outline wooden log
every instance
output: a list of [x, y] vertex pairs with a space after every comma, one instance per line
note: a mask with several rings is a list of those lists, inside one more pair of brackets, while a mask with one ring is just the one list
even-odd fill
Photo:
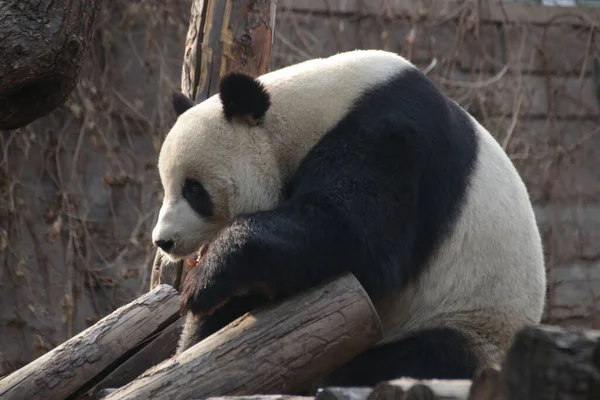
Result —
[[115, 369], [91, 390], [92, 394], [101, 393], [101, 389], [111, 388], [115, 388], [126, 385], [148, 369], [156, 365], [170, 357], [175, 353], [177, 345], [182, 329], [182, 319], [179, 318], [161, 332], [154, 337], [148, 339], [149, 343], [147, 344], [122, 364]]
[[337, 279], [283, 301], [246, 314], [217, 332], [185, 351], [149, 370], [132, 382], [109, 395], [105, 399], [141, 399], [204, 398], [209, 396], [298, 393], [316, 380], [375, 344], [382, 338], [382, 325], [367, 294], [353, 275], [347, 274]]
[[502, 379], [506, 386], [507, 400], [520, 400], [579, 399], [583, 400], [594, 399], [600, 399], [600, 359], [599, 355], [600, 332], [596, 331], [575, 329], [568, 329], [550, 326], [534, 326], [525, 328], [518, 332], [502, 366]]
[[171, 286], [161, 285], [132, 302], [119, 308], [92, 326], [25, 366], [9, 375], [0, 381], [0, 397], [4, 400], [29, 400], [34, 399], [55, 400], [64, 400], [82, 388], [88, 382], [110, 366], [145, 338], [162, 328], [164, 324], [172, 322], [179, 312], [179, 295]]
[[97, 13], [101, 0], [21, 0], [17, 1], [0, 1], [0, 130], [6, 130], [19, 128], [47, 114], [64, 103], [76, 84]]
[[[182, 84], [182, 93], [198, 102], [204, 100], [217, 93], [220, 80], [229, 71], [243, 72], [256, 76], [268, 73], [275, 24], [276, 0], [193, 0], [185, 46], [181, 80]], [[158, 284], [165, 283], [179, 289], [187, 274], [186, 263], [165, 261], [161, 251], [157, 249], [151, 276], [150, 290]]]

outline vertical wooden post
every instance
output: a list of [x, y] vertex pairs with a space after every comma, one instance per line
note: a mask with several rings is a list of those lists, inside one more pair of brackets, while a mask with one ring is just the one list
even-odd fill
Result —
[[256, 76], [268, 72], [271, 49], [274, 32], [276, 0], [253, 0], [233, 1], [197, 0], [193, 2], [185, 49], [182, 76], [182, 92], [191, 98], [201, 101], [215, 94], [221, 77], [229, 71], [243, 72]]
[[[268, 72], [275, 24], [276, 0], [194, 0], [191, 9], [190, 22], [186, 40], [181, 80], [181, 88], [183, 93], [198, 103], [217, 93], [220, 78], [230, 71], [244, 72], [254, 76], [258, 76]], [[187, 273], [182, 262], [172, 263], [165, 260], [159, 248], [156, 253], [151, 275], [150, 290], [160, 283], [170, 284], [178, 290]]]

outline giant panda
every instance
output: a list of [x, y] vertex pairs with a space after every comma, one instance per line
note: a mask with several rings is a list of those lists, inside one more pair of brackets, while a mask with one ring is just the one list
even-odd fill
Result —
[[517, 329], [540, 322], [545, 300], [545, 274], [542, 244], [527, 189], [506, 153], [488, 131], [461, 107], [441, 93], [419, 69], [400, 55], [378, 50], [357, 50], [295, 64], [255, 78], [241, 73], [229, 73], [220, 82], [219, 93], [198, 104], [178, 92], [172, 97], [177, 120], [166, 136], [158, 156], [158, 171], [165, 194], [151, 238], [169, 262], [195, 258], [200, 248], [198, 264], [186, 277], [181, 294], [186, 321], [178, 346], [178, 354], [256, 306], [303, 291], [348, 270], [356, 276], [372, 300], [384, 327], [384, 340], [337, 370], [328, 382], [338, 385], [370, 385], [398, 377], [459, 379], [470, 378], [482, 365], [499, 362]]

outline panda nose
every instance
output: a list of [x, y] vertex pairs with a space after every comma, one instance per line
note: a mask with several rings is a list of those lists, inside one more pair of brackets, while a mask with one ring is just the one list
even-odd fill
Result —
[[173, 248], [174, 244], [175, 243], [171, 240], [165, 240], [159, 239], [154, 242], [155, 245], [160, 248], [167, 253]]

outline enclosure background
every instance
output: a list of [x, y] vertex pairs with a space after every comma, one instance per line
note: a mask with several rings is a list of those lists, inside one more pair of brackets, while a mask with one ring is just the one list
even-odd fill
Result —
[[[28, 127], [0, 135], [0, 376], [29, 362], [147, 290], [153, 252], [149, 237], [160, 205], [161, 189], [156, 170], [157, 151], [174, 118], [169, 102], [171, 89], [178, 88], [190, 7], [190, 0], [146, 1], [112, 0], [103, 4], [82, 76], [67, 104]], [[599, 84], [593, 67], [599, 48], [597, 28], [600, 12], [594, 8], [555, 8], [495, 2], [407, 1], [279, 0], [278, 5], [271, 69], [353, 48], [379, 48], [398, 52], [429, 72], [429, 76], [447, 94], [475, 115], [507, 150], [528, 185], [543, 236], [550, 284], [545, 322], [599, 327], [600, 263], [600, 141]]]

